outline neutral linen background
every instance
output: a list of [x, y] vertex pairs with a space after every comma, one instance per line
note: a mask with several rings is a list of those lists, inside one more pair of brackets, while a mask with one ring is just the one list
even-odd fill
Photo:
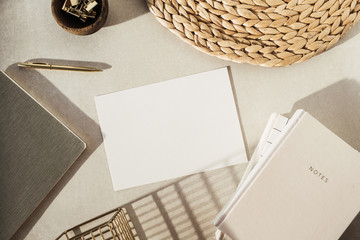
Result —
[[[126, 190], [118, 192], [113, 192], [94, 102], [94, 96], [153, 83], [222, 67], [230, 66], [248, 153], [251, 155], [271, 112], [286, 113], [293, 112], [298, 108], [304, 108], [356, 149], [360, 151], [360, 46], [360, 24], [356, 25], [334, 48], [303, 63], [283, 68], [267, 68], [224, 61], [200, 52], [183, 42], [159, 24], [148, 10], [144, 0], [109, 0], [110, 10], [107, 23], [100, 31], [88, 36], [76, 36], [62, 30], [52, 18], [49, 0], [28, 1], [22, 0], [15, 1], [5, 0], [0, 2], [0, 67], [88, 143], [88, 149], [50, 193], [15, 236], [15, 239], [53, 239], [65, 230], [79, 223], [116, 207], [130, 204], [139, 217], [134, 216], [135, 225], [141, 225], [143, 232], [138, 235], [150, 239], [210, 239], [214, 230], [211, 226], [212, 219], [230, 196], [245, 166], [240, 166], [223, 170]], [[41, 59], [57, 63], [98, 66], [107, 69], [101, 73], [84, 73], [19, 69], [15, 63], [35, 59]], [[164, 199], [168, 196], [175, 196], [171, 201], [180, 212], [173, 212]], [[349, 231], [347, 239], [359, 239], [360, 232]], [[142, 203], [148, 211], [141, 210]]]

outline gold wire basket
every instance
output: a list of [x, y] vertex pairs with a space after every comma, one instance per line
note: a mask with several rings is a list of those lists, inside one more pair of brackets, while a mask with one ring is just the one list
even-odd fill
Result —
[[[135, 240], [132, 224], [129, 217], [126, 213], [126, 210], [123, 208], [118, 208], [108, 212], [91, 219], [63, 232], [56, 240], [108, 240], [112, 239], [117, 240]], [[110, 220], [106, 220], [110, 218], [111, 216]]]

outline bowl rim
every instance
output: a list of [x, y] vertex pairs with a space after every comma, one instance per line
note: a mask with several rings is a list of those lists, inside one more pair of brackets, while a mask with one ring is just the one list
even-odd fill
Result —
[[74, 34], [79, 35], [87, 35], [93, 33], [97, 31], [105, 24], [108, 14], [108, 0], [96, 0], [101, 2], [101, 6], [100, 13], [97, 18], [94, 22], [90, 24], [80, 28], [74, 28], [64, 24], [62, 23], [64, 22], [60, 21], [56, 10], [55, 9], [54, 3], [60, 1], [66, 1], [64, 0], [51, 0], [51, 9], [53, 17], [58, 25], [60, 26], [67, 31]]

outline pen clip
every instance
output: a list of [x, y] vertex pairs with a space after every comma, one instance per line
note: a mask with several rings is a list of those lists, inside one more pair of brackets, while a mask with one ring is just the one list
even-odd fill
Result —
[[50, 66], [50, 64], [42, 62], [24, 62], [22, 63], [18, 63], [18, 66], [24, 67], [28, 67], [43, 66]]
[[32, 66], [36, 66], [41, 67], [43, 66], [48, 68], [48, 69], [52, 70], [52, 64], [41, 62], [29, 62]]
[[26, 63], [40, 65], [50, 65], [52, 64], [41, 62], [26, 62]]

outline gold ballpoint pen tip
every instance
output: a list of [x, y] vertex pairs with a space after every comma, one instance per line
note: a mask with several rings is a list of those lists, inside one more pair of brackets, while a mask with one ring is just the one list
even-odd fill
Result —
[[98, 72], [102, 72], [104, 70], [102, 69], [93, 69], [89, 71]]
[[92, 72], [102, 72], [103, 70], [101, 69], [89, 67], [72, 66], [70, 66], [68, 70], [73, 71], [77, 71]]

